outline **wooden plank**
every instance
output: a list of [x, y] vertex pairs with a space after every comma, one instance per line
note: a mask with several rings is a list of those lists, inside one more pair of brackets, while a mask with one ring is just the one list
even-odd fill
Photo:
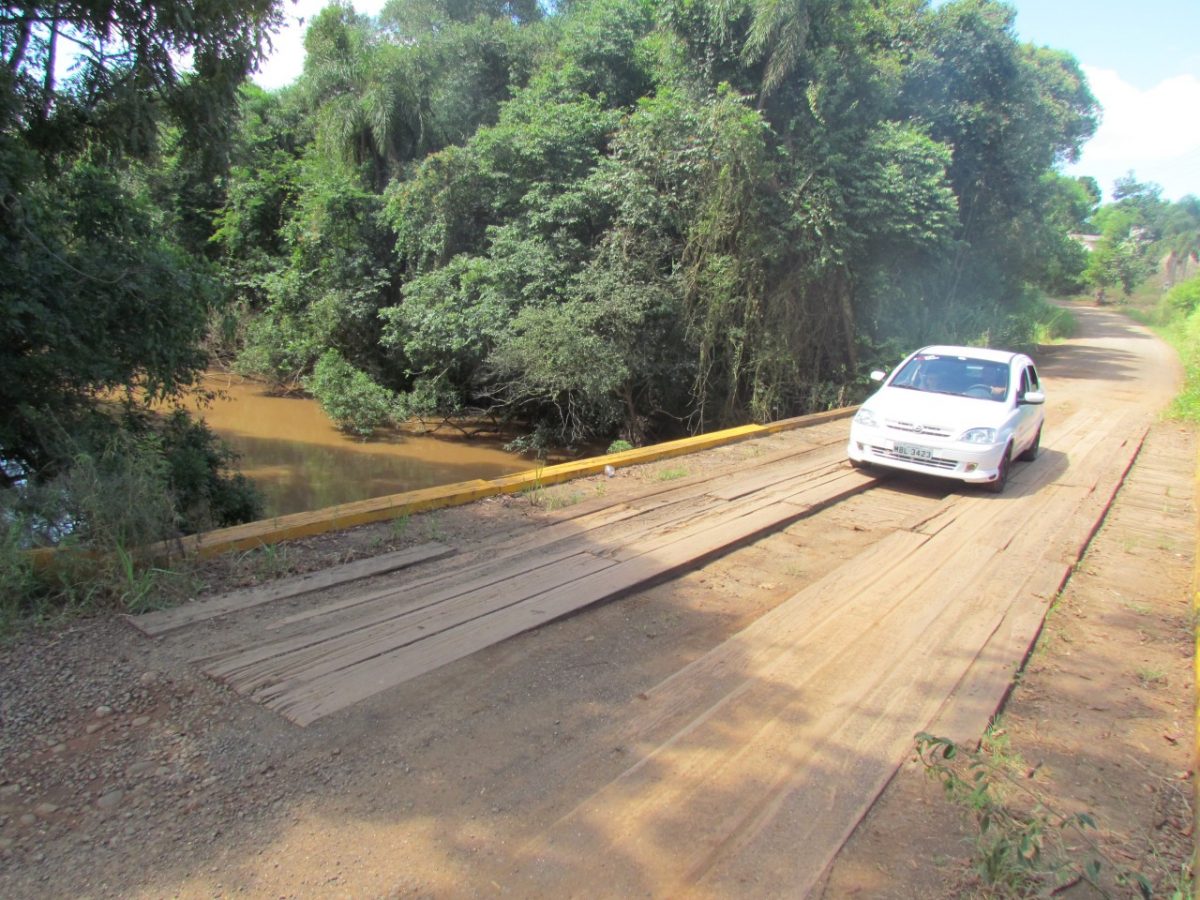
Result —
[[505, 547], [499, 547], [470, 565], [417, 582], [396, 587], [392, 586], [349, 598], [289, 617], [271, 625], [271, 629], [293, 625], [313, 618], [344, 613], [355, 607], [373, 607], [356, 613], [353, 618], [342, 618], [329, 634], [363, 628], [386, 621], [394, 616], [394, 609], [403, 608], [410, 597], [417, 594], [428, 595], [427, 602], [440, 602], [464, 592], [464, 586], [474, 582], [489, 584], [522, 575], [556, 557], [566, 557], [582, 552], [605, 553], [611, 548], [640, 540], [647, 534], [694, 518], [718, 503], [698, 492], [695, 497], [705, 500], [703, 507], [679, 503], [646, 512], [626, 507], [601, 517], [590, 518], [578, 529], [542, 529]]
[[[908, 569], [908, 587], [897, 591], [893, 578], [879, 582], [875, 594], [855, 598], [856, 615], [838, 614], [779, 653], [770, 666], [742, 678], [728, 678], [718, 669], [709, 670], [725, 688], [706, 702], [683, 704], [692, 714], [660, 742], [631, 740], [619, 746], [648, 748], [620, 776], [537, 839], [524, 856], [561, 859], [573, 871], [567, 878], [598, 876], [593, 861], [613, 858], [656, 859], [655, 866], [633, 866], [640, 875], [657, 879], [642, 890], [653, 895], [677, 896], [735, 855], [739, 847], [771, 826], [784, 802], [797, 813], [788, 820], [800, 833], [786, 859], [819, 860], [840, 843], [844, 830], [829, 831], [826, 822], [851, 818], [911, 743], [911, 731], [897, 736], [895, 723], [916, 710], [936, 707], [926, 691], [926, 675], [935, 665], [953, 665], [954, 659], [930, 656], [959, 625], [971, 574], [960, 568], [934, 569], [926, 564]], [[825, 780], [829, 772], [845, 765], [865, 767], [855, 779]], [[796, 862], [797, 872], [772, 883], [793, 884], [807, 867]], [[758, 628], [758, 637], [775, 647], [785, 642]], [[609, 837], [584, 854], [579, 841], [595, 843], [599, 834]], [[618, 895], [634, 887], [618, 879], [610, 884]], [[915, 646], [897, 642], [917, 634], [925, 636]], [[935, 590], [928, 580], [934, 573], [942, 580]], [[748, 723], [753, 723], [752, 740], [744, 741]], [[719, 888], [702, 894], [725, 895]]]
[[385, 653], [398, 651], [467, 622], [492, 619], [514, 604], [556, 588], [567, 590], [585, 578], [613, 567], [614, 562], [581, 552], [542, 567], [519, 580], [490, 585], [455, 597], [454, 602], [423, 606], [376, 628], [355, 632], [236, 668], [226, 666], [226, 679], [241, 693], [253, 693], [259, 699], [267, 699], [286, 690], [295, 681], [311, 682], [337, 674]]
[[385, 598], [387, 602], [360, 615], [340, 618], [331, 624], [249, 646], [193, 659], [216, 677], [224, 677], [228, 670], [255, 663], [386, 625], [392, 621], [465, 595], [528, 579], [540, 569], [579, 554], [577, 548], [564, 553], [553, 547], [551, 552], [513, 555], [490, 566], [481, 564], [467, 572], [447, 573], [399, 588], [391, 588], [375, 593]]
[[[348, 598], [291, 616], [269, 625], [269, 630], [291, 626], [309, 619], [346, 612], [354, 607], [404, 603], [398, 593], [474, 577], [495, 575], [510, 558], [554, 550], [564, 556], [583, 551], [603, 553], [611, 551], [620, 557], [622, 547], [636, 546], [675, 526], [692, 525], [708, 511], [722, 508], [709, 494], [710, 479], [699, 477], [689, 484], [666, 486], [630, 501], [603, 507], [571, 520], [569, 526], [559, 524], [496, 546], [482, 559], [450, 573], [413, 585], [384, 589]], [[791, 478], [803, 481], [808, 473], [830, 470], [832, 460], [841, 456], [821, 447], [819, 452], [787, 453], [769, 461], [768, 466], [791, 472]], [[348, 622], [343, 628], [359, 627]], [[804, 466], [797, 472], [797, 464]]]
[[753, 475], [739, 478], [726, 485], [707, 491], [709, 495], [722, 500], [732, 501], [799, 478], [818, 477], [833, 470], [845, 468], [844, 454], [839, 453], [836, 460], [832, 460], [819, 468], [808, 468], [798, 472], [794, 466], [774, 466], [765, 471], [758, 472]]
[[[902, 532], [914, 544], [909, 557], [898, 557], [885, 578], [863, 583], [836, 615], [815, 623], [811, 615], [812, 592], [786, 613], [804, 612], [787, 626], [770, 613], [747, 629], [746, 639], [728, 643], [672, 681], [672, 690], [651, 692], [647, 700], [657, 706], [681, 690], [688, 695], [676, 705], [693, 716], [660, 742], [646, 744], [645, 734], [619, 744], [652, 747], [622, 777], [586, 801], [529, 848], [528, 856], [581, 861], [568, 878], [587, 877], [598, 858], [629, 858], [640, 875], [661, 879], [640, 889], [668, 896], [704, 885], [700, 893], [720, 895], [746, 882], [737, 851], [748, 842], [776, 842], [790, 851], [765, 855], [786, 865], [786, 871], [769, 873], [769, 883], [793, 885], [801, 895], [815, 880], [911, 746], [911, 736], [937, 709], [972, 661], [951, 648], [986, 643], [1019, 591], [1010, 574], [1054, 546], [1047, 536], [1060, 526], [1059, 512], [1083, 501], [1091, 493], [1083, 486], [1043, 484], [1014, 503], [982, 498], [952, 527], [928, 536]], [[748, 718], [761, 723], [751, 744], [725, 742], [724, 733], [743, 734], [737, 723]], [[594, 842], [597, 834], [615, 835], [610, 844], [576, 857], [578, 838]], [[854, 562], [841, 575], [852, 582], [863, 569]], [[703, 671], [709, 686], [700, 688], [692, 679]], [[637, 866], [636, 859], [656, 859], [656, 866]], [[963, 561], [954, 567], [938, 564], [948, 558]], [[754, 655], [761, 663], [738, 671]], [[633, 885], [610, 882], [617, 892]]]
[[185, 604], [174, 608], [127, 616], [128, 621], [148, 636], [159, 636], [204, 621], [271, 602], [290, 598], [410, 567], [419, 563], [446, 558], [457, 551], [436, 541], [397, 551], [275, 581], [265, 585], [242, 589]]
[[488, 617], [475, 616], [387, 653], [375, 653], [380, 646], [372, 645], [372, 656], [334, 673], [322, 670], [323, 677], [310, 678], [299, 669], [286, 681], [273, 682], [268, 692], [253, 695], [300, 725], [306, 724], [388, 687], [425, 673], [495, 643], [697, 563], [715, 553], [795, 519], [835, 498], [864, 489], [873, 480], [848, 469], [838, 482], [810, 497], [806, 504], [783, 501], [747, 512], [737, 509], [718, 521], [709, 521], [675, 533], [670, 540], [594, 575], [555, 589], [514, 599]]

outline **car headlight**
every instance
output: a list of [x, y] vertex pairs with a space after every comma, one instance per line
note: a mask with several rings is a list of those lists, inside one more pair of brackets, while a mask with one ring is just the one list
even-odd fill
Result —
[[992, 444], [996, 442], [997, 431], [993, 428], [974, 428], [968, 430], [961, 435], [960, 441], [968, 443], [983, 444]]
[[853, 418], [855, 422], [866, 427], [878, 427], [878, 421], [873, 412], [865, 408], [860, 408]]

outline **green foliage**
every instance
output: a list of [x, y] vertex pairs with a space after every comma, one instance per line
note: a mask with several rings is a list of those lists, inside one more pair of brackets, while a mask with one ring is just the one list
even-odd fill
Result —
[[262, 499], [254, 483], [235, 470], [238, 458], [202, 421], [198, 421], [182, 410], [175, 410], [164, 418], [142, 417], [138, 425], [139, 430], [154, 435], [155, 448], [165, 460], [166, 492], [172, 501], [178, 529], [185, 534], [252, 521], [262, 516]]
[[1101, 239], [1090, 256], [1084, 275], [1086, 282], [1096, 289], [1098, 299], [1104, 301], [1107, 291], [1119, 287], [1125, 297], [1129, 297], [1136, 286], [1142, 283], [1155, 268], [1150, 253], [1150, 242], [1139, 228], [1131, 223], [1131, 219], [1113, 217], [1107, 224]]
[[1027, 284], [1056, 287], [1078, 283], [1084, 257], [1065, 234], [1082, 226], [1098, 200], [1084, 184], [1052, 175], [1096, 128], [1096, 108], [1076, 61], [1064, 53], [1020, 45], [1009, 7], [988, 0], [939, 4], [826, 0], [792, 7], [764, 2], [605, 0], [557, 5], [544, 17], [531, 5], [455, 0], [392, 3], [377, 21], [334, 6], [313, 21], [304, 78], [272, 101], [247, 94], [247, 137], [217, 230], [222, 254], [255, 321], [246, 328], [241, 364], [281, 380], [304, 378], [328, 349], [401, 399], [401, 412], [425, 416], [479, 408], [527, 427], [530, 448], [620, 434], [636, 444], [654, 434], [775, 418], [838, 403], [871, 348], [961, 335], [1027, 343], [1039, 334], [1024, 297]]
[[[236, 89], [258, 56], [266, 33], [280, 23], [280, 8], [271, 0], [215, 0], [202, 4], [176, 0], [155, 0], [136, 4], [85, 0], [68, 4], [28, 2], [6, 4], [0, 23], [0, 44], [5, 50], [0, 74], [7, 100], [0, 108], [6, 134], [19, 129], [40, 152], [74, 151], [88, 146], [123, 155], [151, 156], [162, 111], [167, 110], [186, 127], [188, 148], [196, 155], [219, 153]], [[62, 61], [69, 48], [76, 55], [68, 79], [60, 83], [57, 63]], [[196, 77], [182, 78], [177, 68], [182, 58], [189, 58]]]
[[25, 541], [28, 529], [19, 511], [0, 492], [0, 638], [7, 634], [28, 614], [31, 599], [35, 594], [37, 584]]
[[260, 306], [260, 314], [245, 330], [244, 345], [238, 360], [239, 370], [279, 383], [295, 383], [310, 373], [317, 360], [330, 346], [357, 360], [361, 367], [377, 369], [381, 364], [379, 308], [388, 305], [393, 294], [392, 278], [386, 267], [393, 241], [379, 217], [381, 197], [363, 187], [358, 176], [340, 162], [311, 154], [300, 161], [295, 170], [296, 199], [290, 207], [281, 237], [288, 253], [263, 273], [252, 277], [243, 298], [247, 304]]
[[1012, 756], [1002, 738], [990, 734], [978, 750], [964, 752], [951, 740], [924, 733], [916, 735], [916, 751], [927, 775], [941, 783], [948, 798], [971, 813], [978, 829], [973, 850], [973, 865], [983, 888], [995, 896], [1016, 897], [1048, 895], [1082, 880], [1106, 897], [1110, 877], [1135, 888], [1139, 896], [1150, 898], [1154, 889], [1146, 875], [1110, 861], [1089, 834], [1098, 827], [1090, 813], [1061, 813], [1052, 808], [1027, 779], [1016, 776], [1022, 761]]
[[1171, 288], [1165, 295], [1163, 299], [1163, 304], [1173, 315], [1187, 317], [1200, 308], [1200, 275], [1194, 277]]
[[51, 464], [50, 427], [94, 406], [96, 394], [137, 385], [153, 398], [175, 395], [198, 376], [206, 360], [199, 345], [218, 300], [217, 286], [206, 267], [171, 244], [145, 194], [132, 191], [111, 172], [81, 161], [53, 180], [37, 177], [33, 160], [12, 143], [0, 138], [0, 187], [6, 198], [0, 213], [0, 240], [6, 264], [0, 271], [0, 338], [7, 350], [0, 359], [0, 452], [34, 472]]
[[[204, 426], [179, 413], [163, 418], [150, 415], [138, 403], [177, 400], [191, 391], [207, 362], [204, 339], [225, 298], [219, 275], [203, 256], [230, 144], [238, 86], [258, 54], [259, 43], [280, 14], [271, 0], [218, 0], [200, 5], [169, 0], [137, 4], [86, 2], [9, 4], [1, 20], [0, 195], [0, 335], [0, 449], [5, 553], [42, 542], [64, 544], [67, 563], [54, 586], [28, 581], [26, 569], [15, 567], [14, 600], [3, 615], [121, 600], [131, 588], [135, 548], [188, 531], [241, 521], [257, 513], [257, 497], [247, 481], [229, 473], [232, 458]], [[59, 77], [66, 46], [76, 57], [65, 80]], [[183, 77], [176, 67], [187, 57], [193, 71]]]
[[[1200, 284], [1200, 275], [1174, 289], [1167, 295], [1170, 301], [1165, 304], [1172, 315], [1161, 331], [1177, 350], [1185, 370], [1185, 382], [1181, 393], [1176, 397], [1171, 409], [1171, 416], [1185, 421], [1200, 422], [1200, 305], [1181, 298], [1175, 291], [1180, 291], [1183, 298], [1194, 297]], [[1184, 316], [1181, 309], [1190, 305], [1190, 311]]]
[[396, 407], [396, 398], [391, 392], [375, 383], [366, 373], [355, 368], [335, 350], [329, 350], [318, 360], [311, 377], [307, 379], [306, 385], [325, 411], [340, 429], [365, 437], [369, 436], [377, 430], [392, 423]]
[[629, 441], [622, 439], [611, 441], [606, 450], [606, 454], [613, 454], [625, 452], [633, 449], [633, 445]]

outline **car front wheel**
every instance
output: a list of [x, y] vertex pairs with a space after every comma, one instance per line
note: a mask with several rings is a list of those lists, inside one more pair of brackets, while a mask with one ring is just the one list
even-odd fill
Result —
[[999, 494], [1003, 492], [1006, 486], [1010, 467], [1010, 459], [1012, 448], [1011, 444], [1006, 447], [997, 470], [997, 476], [994, 481], [987, 483], [987, 487], [992, 493]]

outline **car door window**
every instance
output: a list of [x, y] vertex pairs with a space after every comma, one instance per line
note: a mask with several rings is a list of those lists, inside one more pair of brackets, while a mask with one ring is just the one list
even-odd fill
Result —
[[1025, 406], [1025, 398], [1027, 393], [1031, 391], [1040, 391], [1040, 385], [1036, 371], [1032, 365], [1027, 365], [1021, 370], [1019, 389], [1016, 398], [1016, 402], [1021, 406]]

